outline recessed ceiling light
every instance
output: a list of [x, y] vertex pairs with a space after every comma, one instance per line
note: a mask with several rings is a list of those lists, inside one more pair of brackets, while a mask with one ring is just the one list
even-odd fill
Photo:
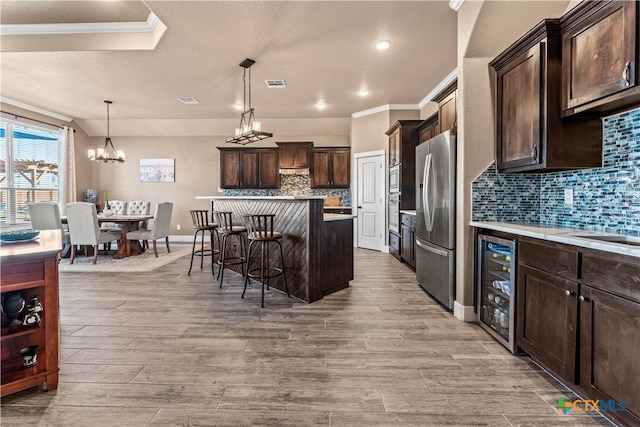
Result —
[[321, 101], [316, 104], [316, 108], [320, 110], [324, 110], [327, 106], [327, 104]]
[[192, 97], [182, 97], [178, 98], [182, 103], [190, 105], [199, 104], [199, 102], [196, 98]]
[[364, 97], [369, 95], [370, 94], [370, 90], [364, 89], [358, 92], [361, 97]]
[[243, 104], [239, 103], [235, 103], [237, 104], [234, 104], [234, 108], [237, 110], [243, 110], [244, 108]]
[[384, 50], [390, 47], [391, 43], [391, 41], [386, 39], [384, 39], [376, 42], [376, 48], [379, 50]]

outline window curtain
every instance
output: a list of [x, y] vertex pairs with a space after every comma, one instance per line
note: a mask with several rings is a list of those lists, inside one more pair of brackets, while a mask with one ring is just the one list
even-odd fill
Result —
[[78, 201], [77, 200], [76, 175], [74, 137], [74, 132], [73, 128], [64, 126], [59, 131], [59, 141], [60, 145], [58, 153], [59, 177], [59, 207], [62, 215], [66, 215], [66, 204]]

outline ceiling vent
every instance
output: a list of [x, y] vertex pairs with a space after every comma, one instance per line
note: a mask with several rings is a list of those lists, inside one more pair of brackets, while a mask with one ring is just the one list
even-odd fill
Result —
[[270, 80], [265, 80], [267, 87], [272, 88], [286, 88], [286, 85], [284, 80], [277, 79], [274, 79]]
[[182, 103], [190, 105], [199, 104], [199, 102], [196, 98], [192, 97], [182, 97], [178, 98]]

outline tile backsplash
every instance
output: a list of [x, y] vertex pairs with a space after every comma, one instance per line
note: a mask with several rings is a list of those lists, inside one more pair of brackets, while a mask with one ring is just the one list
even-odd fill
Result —
[[[576, 171], [539, 174], [498, 174], [494, 163], [472, 183], [472, 219], [480, 221], [535, 222], [545, 224], [635, 235], [640, 235], [640, 109], [605, 118], [603, 122], [603, 167]], [[573, 205], [564, 204], [564, 189], [573, 189]]]
[[281, 184], [280, 189], [265, 190], [261, 189], [231, 190], [224, 190], [224, 196], [262, 196], [266, 197], [271, 196], [337, 196], [341, 197], [341, 206], [351, 206], [351, 193], [350, 189], [311, 189], [309, 175], [281, 175]]

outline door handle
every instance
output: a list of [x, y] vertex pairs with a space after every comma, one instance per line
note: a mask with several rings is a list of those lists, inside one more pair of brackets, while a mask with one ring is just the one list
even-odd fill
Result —
[[629, 86], [630, 84], [630, 69], [631, 63], [628, 61], [627, 61], [623, 70], [622, 77], [622, 78], [626, 84], [626, 86]]
[[362, 206], [359, 206], [356, 208], [361, 209], [362, 209]]

